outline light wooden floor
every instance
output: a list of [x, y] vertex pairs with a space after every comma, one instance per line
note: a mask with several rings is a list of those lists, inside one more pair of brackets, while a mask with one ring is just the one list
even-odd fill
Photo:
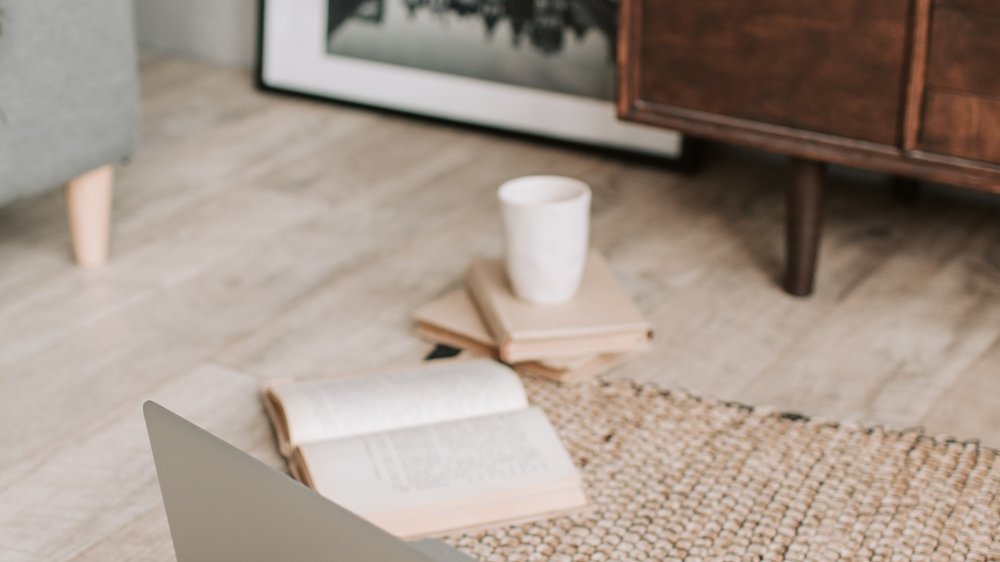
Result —
[[540, 172], [577, 176], [595, 188], [593, 237], [657, 327], [656, 348], [612, 374], [656, 380], [669, 387], [836, 419], [912, 426], [1000, 443], [1000, 203], [939, 188], [909, 207], [893, 201], [882, 179], [853, 174], [833, 181], [817, 295], [807, 301], [789, 298], [774, 285], [781, 261], [783, 162], [732, 151], [718, 152], [694, 177], [590, 152], [358, 109], [257, 94], [246, 74], [163, 59], [144, 63], [144, 149], [121, 173], [115, 204], [113, 264], [88, 272], [72, 267], [60, 192], [0, 208], [0, 560], [167, 560], [173, 555], [140, 413], [141, 401], [153, 398], [278, 467], [279, 461], [255, 393], [260, 379], [337, 372], [420, 358], [427, 348], [409, 332], [408, 311], [457, 284], [470, 255], [499, 251], [494, 188], [506, 178]]

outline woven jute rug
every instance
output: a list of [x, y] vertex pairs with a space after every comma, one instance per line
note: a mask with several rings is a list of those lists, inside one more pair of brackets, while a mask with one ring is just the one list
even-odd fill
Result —
[[716, 401], [626, 382], [594, 383], [561, 387], [547, 381], [524, 379], [531, 401], [546, 411], [583, 474], [592, 505], [589, 510], [543, 521], [448, 537], [450, 543], [481, 561], [802, 560], [978, 560], [1000, 560], [1000, 453], [973, 443], [934, 438], [918, 430], [898, 431], [832, 423]]

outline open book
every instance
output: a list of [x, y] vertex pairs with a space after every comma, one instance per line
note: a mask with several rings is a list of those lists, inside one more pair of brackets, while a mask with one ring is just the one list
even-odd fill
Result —
[[267, 385], [263, 390], [264, 404], [273, 423], [281, 452], [288, 460], [293, 476], [344, 507], [401, 538], [416, 538], [552, 515], [583, 507], [586, 503], [580, 475], [543, 411], [528, 405], [525, 391], [516, 373], [496, 361], [483, 359], [440, 361], [358, 377], [296, 381]]

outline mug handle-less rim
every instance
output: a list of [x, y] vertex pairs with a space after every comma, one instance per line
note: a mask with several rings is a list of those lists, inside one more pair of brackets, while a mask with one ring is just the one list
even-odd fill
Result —
[[577, 204], [583, 200], [589, 200], [591, 193], [590, 187], [583, 181], [569, 177], [553, 175], [535, 175], [511, 179], [501, 184], [497, 191], [498, 199], [504, 204], [522, 208], [539, 207], [559, 207]]

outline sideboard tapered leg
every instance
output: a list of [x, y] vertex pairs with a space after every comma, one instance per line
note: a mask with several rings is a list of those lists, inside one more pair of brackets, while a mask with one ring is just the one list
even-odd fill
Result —
[[914, 204], [919, 198], [921, 190], [921, 186], [920, 181], [910, 178], [896, 176], [892, 178], [892, 193], [894, 198], [901, 203], [908, 205]]
[[823, 208], [825, 164], [811, 160], [794, 159], [792, 163], [794, 177], [787, 194], [786, 223], [786, 271], [785, 288], [788, 293], [795, 296], [809, 296], [813, 290], [820, 243]]

